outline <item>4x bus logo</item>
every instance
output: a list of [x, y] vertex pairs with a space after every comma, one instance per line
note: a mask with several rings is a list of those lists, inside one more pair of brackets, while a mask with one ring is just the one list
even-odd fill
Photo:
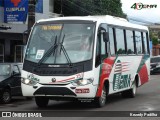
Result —
[[131, 7], [131, 8], [136, 10], [140, 10], [145, 8], [146, 10], [146, 8], [150, 9], [153, 8], [157, 8], [157, 5], [155, 4], [148, 4], [138, 3], [134, 3]]

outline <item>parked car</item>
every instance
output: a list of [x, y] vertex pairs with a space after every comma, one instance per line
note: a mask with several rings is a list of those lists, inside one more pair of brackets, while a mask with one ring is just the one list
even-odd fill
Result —
[[160, 76], [160, 65], [157, 65], [155, 68], [151, 69], [150, 74], [153, 75], [158, 75], [159, 74]]
[[151, 56], [151, 60], [150, 63], [151, 61], [150, 66], [150, 71], [151, 75], [156, 74], [160, 74], [160, 56], [153, 56], [152, 58]]
[[22, 63], [0, 63], [0, 102], [5, 103], [9, 103], [11, 100], [12, 96], [22, 96], [21, 85], [21, 75]]

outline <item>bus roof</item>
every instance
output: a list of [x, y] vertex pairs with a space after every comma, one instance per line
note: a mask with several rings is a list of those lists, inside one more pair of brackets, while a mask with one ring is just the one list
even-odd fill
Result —
[[106, 23], [112, 25], [122, 26], [132, 28], [144, 30], [147, 30], [148, 32], [148, 28], [145, 26], [140, 25], [128, 22], [126, 19], [112, 16], [108, 15], [103, 15], [105, 16], [80, 16], [64, 17], [58, 17], [56, 18], [44, 19], [37, 21], [37, 23], [42, 22], [56, 21], [61, 20], [80, 20], [91, 21], [95, 21], [101, 23]]

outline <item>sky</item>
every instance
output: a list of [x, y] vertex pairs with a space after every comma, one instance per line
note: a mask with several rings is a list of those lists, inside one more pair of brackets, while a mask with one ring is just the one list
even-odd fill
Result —
[[[122, 9], [124, 13], [126, 13], [128, 17], [134, 18], [142, 20], [153, 23], [160, 23], [160, 0], [121, 0], [122, 5]], [[131, 6], [135, 3], [139, 3], [152, 5], [155, 4], [157, 5], [157, 8], [144, 8], [140, 10], [132, 9]]]

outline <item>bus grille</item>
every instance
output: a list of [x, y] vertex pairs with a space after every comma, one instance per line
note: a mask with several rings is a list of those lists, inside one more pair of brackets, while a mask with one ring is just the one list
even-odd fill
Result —
[[60, 95], [64, 96], [67, 95], [76, 96], [76, 94], [69, 89], [64, 87], [42, 87], [40, 88], [34, 92], [34, 95]]

